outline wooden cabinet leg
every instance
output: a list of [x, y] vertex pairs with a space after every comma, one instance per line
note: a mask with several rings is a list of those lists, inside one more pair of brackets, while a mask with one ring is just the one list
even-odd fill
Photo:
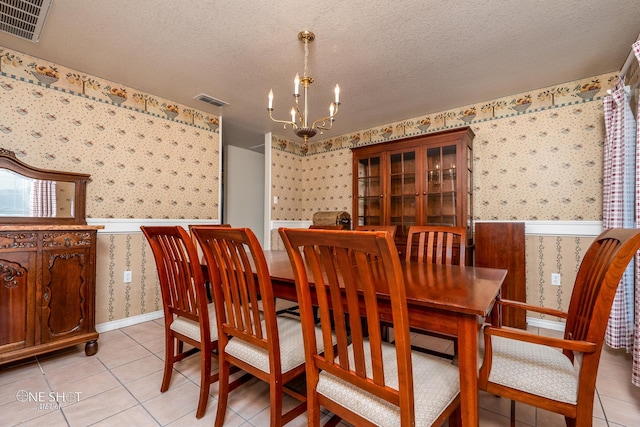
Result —
[[90, 340], [92, 341], [88, 341], [85, 345], [85, 352], [86, 356], [92, 356], [96, 354], [98, 350], [98, 345], [97, 340]]

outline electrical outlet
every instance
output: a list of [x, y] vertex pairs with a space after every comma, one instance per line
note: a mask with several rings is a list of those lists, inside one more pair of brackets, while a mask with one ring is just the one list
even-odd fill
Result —
[[124, 271], [123, 280], [124, 283], [128, 283], [132, 282], [132, 271]]
[[561, 274], [557, 273], [552, 273], [551, 276], [551, 285], [558, 286], [562, 285], [561, 284]]

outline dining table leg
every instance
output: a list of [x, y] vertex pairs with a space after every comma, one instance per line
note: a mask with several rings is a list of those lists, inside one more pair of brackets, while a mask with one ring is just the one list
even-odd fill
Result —
[[458, 362], [460, 377], [461, 420], [463, 426], [471, 426], [476, 427], [479, 425], [478, 404], [478, 360], [477, 356], [478, 350], [478, 324], [475, 316], [460, 314], [458, 316]]

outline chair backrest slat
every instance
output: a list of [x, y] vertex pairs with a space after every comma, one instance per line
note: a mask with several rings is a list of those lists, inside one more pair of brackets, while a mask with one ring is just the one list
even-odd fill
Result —
[[[408, 232], [405, 260], [439, 264], [450, 264], [465, 265], [466, 259], [466, 252], [467, 236], [465, 227], [437, 226], [411, 226]], [[458, 251], [457, 257], [454, 257], [454, 246], [458, 247]]]

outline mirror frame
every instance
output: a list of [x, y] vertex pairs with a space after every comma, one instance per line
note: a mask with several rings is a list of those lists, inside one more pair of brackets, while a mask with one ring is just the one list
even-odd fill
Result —
[[74, 208], [73, 216], [65, 218], [37, 217], [0, 217], [0, 225], [9, 224], [63, 224], [86, 225], [85, 213], [86, 211], [86, 185], [91, 175], [86, 174], [48, 170], [34, 167], [18, 160], [14, 152], [0, 147], [0, 168], [6, 169], [23, 176], [34, 179], [75, 183], [74, 200]]

